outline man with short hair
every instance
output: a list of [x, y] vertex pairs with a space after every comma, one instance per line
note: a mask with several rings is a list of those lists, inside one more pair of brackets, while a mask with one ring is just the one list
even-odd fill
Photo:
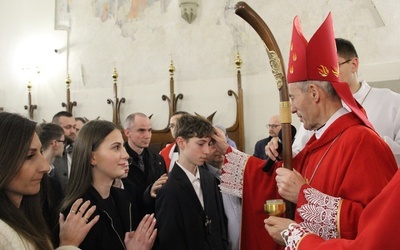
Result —
[[51, 123], [43, 123], [37, 126], [36, 131], [42, 144], [42, 153], [48, 162], [51, 166], [50, 174], [54, 169], [53, 163], [56, 158], [62, 158], [64, 150], [65, 138], [64, 131], [61, 126]]
[[51, 167], [48, 175], [44, 175], [41, 181], [41, 188], [40, 193], [42, 197], [42, 208], [44, 217], [48, 225], [54, 246], [59, 244], [59, 231], [58, 226], [59, 210], [58, 212], [59, 206], [64, 196], [60, 182], [54, 177], [54, 168], [53, 163], [56, 158], [61, 158], [64, 151], [65, 138], [63, 129], [59, 125], [51, 123], [43, 123], [36, 126], [36, 132], [42, 144], [42, 153], [48, 163]]
[[271, 116], [267, 125], [266, 125], [268, 129], [269, 135], [268, 137], [258, 141], [255, 145], [254, 154], [252, 155], [261, 159], [265, 160], [269, 159], [265, 152], [265, 147], [272, 138], [277, 137], [280, 130], [281, 130], [281, 126], [280, 117], [279, 115], [274, 115], [272, 116]]
[[140, 218], [144, 216], [145, 214], [154, 212], [155, 199], [158, 189], [167, 181], [167, 177], [165, 163], [162, 157], [158, 154], [151, 151], [149, 147], [152, 135], [152, 124], [150, 119], [145, 114], [137, 112], [129, 115], [126, 119], [125, 122], [124, 132], [128, 140], [123, 144], [131, 158], [131, 162], [129, 169], [128, 177], [138, 189], [138, 193], [143, 195], [143, 199], [140, 210], [144, 214], [141, 214]]
[[76, 122], [74, 116], [70, 112], [64, 111], [60, 111], [53, 116], [52, 122], [62, 127], [64, 132], [65, 140], [65, 149], [62, 157], [54, 160], [54, 176], [60, 183], [63, 191], [65, 194], [67, 186], [70, 173], [72, 152], [73, 143], [76, 137]]
[[52, 123], [54, 123], [62, 127], [64, 131], [64, 134], [67, 138], [68, 139], [73, 142], [75, 140], [76, 136], [76, 121], [74, 117], [70, 112], [65, 111], [61, 111], [54, 115], [52, 119]]

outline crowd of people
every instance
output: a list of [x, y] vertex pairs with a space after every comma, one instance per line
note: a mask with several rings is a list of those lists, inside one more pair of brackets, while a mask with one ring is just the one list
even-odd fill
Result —
[[[53, 247], [91, 249], [172, 249], [203, 249], [209, 246], [219, 249], [228, 249], [228, 245], [238, 245], [240, 228], [240, 200], [233, 197], [223, 201], [223, 197], [218, 188], [218, 175], [211, 174], [210, 168], [216, 169], [222, 167], [224, 156], [214, 148], [210, 155], [211, 138], [214, 128], [209, 121], [180, 111], [182, 122], [171, 120], [177, 128], [176, 143], [180, 153], [178, 159], [174, 160], [175, 169], [168, 171], [163, 156], [149, 149], [152, 133], [151, 121], [144, 113], [133, 113], [126, 118], [124, 130], [119, 130], [112, 122], [101, 120], [85, 121], [78, 129], [76, 120], [70, 112], [62, 111], [54, 115], [51, 123], [38, 124], [17, 114], [2, 112], [0, 117], [1, 135], [4, 139], [2, 146], [8, 149], [5, 153], [10, 155], [1, 162], [4, 179], [5, 190], [4, 198], [10, 201], [11, 207], [2, 204], [4, 227], [0, 239], [1, 248], [15, 247], [17, 249], [52, 249]], [[170, 184], [180, 186], [181, 176], [176, 180], [168, 182], [168, 178], [175, 179], [175, 173], [193, 174], [200, 181], [198, 189], [201, 195], [184, 197], [186, 187], [177, 193], [174, 188], [169, 191]], [[9, 210], [21, 207], [26, 210], [21, 204], [30, 206], [23, 216], [23, 221], [29, 221], [28, 227], [21, 230], [22, 223], [14, 225], [11, 219], [15, 214], [4, 214]], [[6, 238], [10, 235], [19, 235], [22, 240], [16, 243]], [[9, 135], [18, 130], [27, 131], [18, 135], [17, 141]], [[14, 171], [9, 173], [5, 169], [5, 163], [15, 165]], [[235, 235], [235, 240], [228, 239], [227, 224], [233, 228], [229, 235]], [[224, 202], [229, 202], [230, 209], [227, 218], [224, 208]], [[165, 198], [175, 194], [182, 202]], [[202, 215], [195, 224], [192, 218], [198, 216], [202, 211]], [[25, 140], [25, 145], [20, 149], [13, 144], [19, 142], [21, 146]], [[209, 221], [208, 230], [203, 230], [205, 221]], [[45, 235], [40, 235], [39, 228], [45, 228]], [[11, 156], [25, 161], [10, 161]], [[24, 170], [28, 164], [35, 165], [29, 170]], [[196, 205], [195, 200], [201, 197], [201, 204]], [[206, 157], [210, 159], [209, 164], [204, 166]], [[186, 225], [186, 229], [182, 231], [180, 225]], [[204, 150], [197, 149], [201, 143]], [[35, 163], [29, 163], [31, 158], [35, 159]], [[175, 129], [171, 129], [171, 133], [175, 136]], [[176, 217], [169, 216], [172, 211]], [[177, 223], [175, 230], [172, 222]], [[190, 197], [194, 202], [187, 202]], [[26, 176], [23, 180], [18, 176]], [[178, 218], [182, 218], [180, 224]]]
[[[287, 77], [292, 113], [299, 117], [301, 125], [293, 145], [293, 170], [285, 169], [279, 151], [281, 123], [279, 115], [271, 115], [267, 125], [269, 135], [255, 144], [253, 156], [236, 149], [236, 145], [228, 136], [225, 129], [199, 116], [180, 111], [171, 115], [169, 126], [173, 141], [158, 153], [149, 148], [152, 136], [152, 123], [149, 117], [139, 112], [130, 114], [125, 120], [123, 132], [112, 122], [101, 120], [88, 120], [64, 111], [55, 114], [51, 123], [38, 124], [17, 114], [0, 111], [0, 249], [179, 249], [280, 249], [283, 245], [287, 249], [396, 249], [400, 247], [400, 241], [396, 235], [397, 212], [400, 208], [400, 176], [397, 171], [400, 160], [400, 95], [389, 90], [373, 88], [357, 78], [359, 62], [358, 54], [350, 41], [334, 37], [332, 18], [330, 14], [308, 42], [303, 35], [298, 17], [294, 19]], [[264, 211], [264, 201], [279, 198], [295, 204], [294, 218], [268, 216]]]

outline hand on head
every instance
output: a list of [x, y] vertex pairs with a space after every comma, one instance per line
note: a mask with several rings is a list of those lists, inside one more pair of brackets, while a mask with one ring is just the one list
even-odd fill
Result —
[[90, 218], [93, 214], [96, 209], [96, 206], [92, 206], [89, 208], [90, 204], [89, 200], [83, 203], [83, 200], [80, 198], [74, 202], [68, 215], [66, 219], [64, 219], [64, 215], [60, 214], [59, 222], [60, 226], [60, 246], [67, 245], [79, 246], [85, 238], [88, 233], [92, 227], [96, 224], [99, 219], [99, 215], [95, 216], [94, 218], [89, 221]]
[[214, 127], [214, 134], [210, 137], [214, 140], [217, 147], [219, 151], [223, 154], [225, 154], [229, 146], [227, 142], [225, 134], [222, 130], [215, 126]]

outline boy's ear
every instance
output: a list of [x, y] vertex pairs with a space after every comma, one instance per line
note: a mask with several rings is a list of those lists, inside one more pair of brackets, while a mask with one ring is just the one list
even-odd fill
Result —
[[176, 143], [180, 150], [184, 149], [185, 140], [181, 137], [179, 137], [181, 136], [177, 137], [175, 141], [176, 141]]

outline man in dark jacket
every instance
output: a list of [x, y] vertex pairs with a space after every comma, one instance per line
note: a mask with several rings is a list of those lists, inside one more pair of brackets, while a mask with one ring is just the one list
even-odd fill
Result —
[[74, 116], [70, 112], [64, 111], [60, 111], [54, 115], [52, 119], [52, 123], [54, 123], [62, 127], [64, 132], [65, 140], [64, 145], [65, 149], [63, 154], [61, 158], [56, 158], [53, 163], [54, 169], [50, 171], [50, 175], [56, 179], [60, 182], [63, 193], [67, 192], [66, 191], [70, 174], [71, 162], [73, 143], [76, 137], [76, 122]]
[[258, 158], [266, 160], [268, 157], [265, 152], [265, 147], [268, 143], [273, 137], [278, 137], [279, 132], [281, 129], [280, 117], [279, 115], [275, 115], [271, 117], [270, 116], [269, 123], [265, 126], [267, 126], [269, 134], [270, 135], [266, 138], [260, 140], [256, 143], [254, 152], [253, 156], [257, 157]]
[[151, 140], [152, 132], [152, 126], [151, 121], [144, 113], [133, 113], [126, 118], [124, 130], [127, 140], [124, 145], [128, 154], [130, 155], [131, 159], [128, 177], [133, 183], [138, 190], [138, 193], [143, 194], [139, 210], [142, 212], [141, 217], [148, 213], [153, 213], [154, 211], [156, 193], [161, 186], [167, 181], [166, 166], [163, 158], [158, 154], [153, 152], [148, 148]]

